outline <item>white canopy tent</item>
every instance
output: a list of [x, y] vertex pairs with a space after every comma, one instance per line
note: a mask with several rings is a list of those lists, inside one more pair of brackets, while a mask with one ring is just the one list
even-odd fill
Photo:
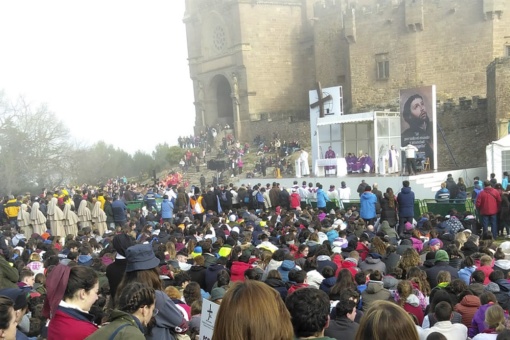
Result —
[[315, 124], [311, 124], [312, 160], [314, 165], [317, 159], [322, 158], [323, 150], [327, 150], [330, 145], [336, 150], [337, 156], [344, 158], [348, 152], [353, 152], [356, 156], [358, 151], [362, 150], [370, 155], [373, 159], [376, 172], [379, 172], [379, 164], [378, 160], [381, 153], [385, 154], [391, 145], [400, 146], [401, 135], [400, 130], [400, 116], [399, 112], [382, 111], [371, 111], [362, 113], [344, 115], [328, 116], [321, 118], [316, 118]]
[[510, 134], [496, 141], [493, 142], [486, 147], [487, 169], [487, 174], [493, 173], [496, 174], [496, 178], [502, 178], [503, 171], [510, 171]]

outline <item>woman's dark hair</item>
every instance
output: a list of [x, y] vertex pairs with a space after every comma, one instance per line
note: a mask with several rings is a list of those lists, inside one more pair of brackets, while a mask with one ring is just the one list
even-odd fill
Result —
[[462, 268], [470, 267], [474, 266], [474, 261], [472, 257], [470, 256], [466, 256], [463, 261], [462, 264]]
[[155, 301], [155, 293], [154, 289], [143, 284], [138, 282], [133, 282], [129, 284], [121, 291], [117, 301], [117, 305], [116, 308], [120, 310], [131, 314], [137, 311], [140, 307], [147, 306], [151, 306]]
[[245, 278], [251, 280], [255, 280], [259, 281], [261, 279], [261, 275], [257, 270], [253, 268], [248, 268], [244, 273]]
[[132, 282], [138, 282], [146, 285], [156, 290], [162, 290], [162, 284], [157, 267], [149, 270], [141, 270], [129, 272], [125, 272], [123, 277], [117, 289], [116, 297], [114, 298], [116, 302], [120, 296], [120, 294], [127, 285]]
[[0, 330], [4, 330], [8, 329], [12, 321], [12, 314], [10, 311], [11, 308], [14, 308], [14, 302], [10, 299], [6, 297], [2, 296], [0, 296]]
[[217, 286], [219, 287], [228, 286], [230, 282], [230, 276], [227, 270], [221, 270], [217, 275]]
[[183, 293], [183, 297], [185, 300], [187, 305], [191, 305], [194, 301], [201, 300], [201, 294], [200, 285], [196, 282], [191, 282], [184, 288]]
[[95, 270], [89, 267], [83, 266], [75, 266], [70, 269], [69, 277], [68, 282], [63, 298], [66, 299], [71, 299], [78, 290], [83, 289], [88, 292], [93, 288], [98, 281], [98, 276]]

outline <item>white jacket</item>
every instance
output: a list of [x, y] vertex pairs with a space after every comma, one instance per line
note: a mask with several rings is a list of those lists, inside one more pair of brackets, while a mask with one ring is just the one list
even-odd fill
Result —
[[466, 326], [462, 324], [452, 324], [451, 321], [442, 321], [437, 323], [432, 327], [424, 330], [419, 334], [420, 340], [426, 340], [429, 334], [434, 332], [438, 332], [444, 335], [447, 340], [465, 340], [468, 338], [467, 333], [468, 335], [468, 330]]

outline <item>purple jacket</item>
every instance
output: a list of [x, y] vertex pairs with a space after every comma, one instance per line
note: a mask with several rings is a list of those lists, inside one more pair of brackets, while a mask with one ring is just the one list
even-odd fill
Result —
[[412, 247], [420, 254], [423, 249], [423, 242], [420, 240], [413, 237], [411, 237], [411, 240], [413, 244]]
[[472, 323], [468, 330], [468, 336], [471, 338], [478, 334], [482, 332], [486, 329], [486, 326], [484, 322], [485, 318], [485, 314], [487, 309], [495, 303], [490, 303], [486, 304], [479, 307], [479, 308], [476, 312], [472, 320]]

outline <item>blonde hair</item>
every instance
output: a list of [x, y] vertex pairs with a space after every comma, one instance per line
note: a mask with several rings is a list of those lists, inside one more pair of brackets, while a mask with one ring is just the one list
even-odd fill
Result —
[[170, 259], [172, 260], [176, 258], [176, 252], [175, 245], [174, 243], [169, 241], [169, 242], [166, 243], [166, 251], [168, 254]]
[[354, 340], [392, 340], [396, 339], [419, 340], [417, 330], [412, 318], [401, 306], [388, 301], [379, 301], [371, 306], [361, 320], [358, 330]]
[[482, 266], [485, 265], [490, 266], [492, 263], [492, 258], [488, 255], [483, 255], [480, 259], [480, 263]]
[[450, 272], [446, 271], [439, 271], [437, 275], [436, 279], [438, 283], [451, 282], [451, 276]]
[[499, 305], [493, 305], [487, 309], [485, 315], [485, 323], [490, 327], [488, 328], [493, 328], [495, 329], [497, 333], [499, 333], [505, 329], [505, 317], [504, 312], [501, 306]]
[[399, 299], [397, 302], [400, 306], [404, 306], [406, 302], [408, 297], [413, 293], [413, 288], [410, 282], [411, 281], [403, 280], [399, 282], [397, 286], [397, 290], [399, 295]]
[[182, 295], [181, 294], [177, 288], [173, 286], [169, 286], [165, 288], [165, 292], [170, 299], [178, 299], [178, 300], [182, 299]]
[[290, 340], [294, 339], [294, 333], [290, 315], [278, 292], [264, 283], [253, 280], [248, 280], [244, 282], [235, 282], [232, 287], [228, 290], [223, 299], [216, 318], [212, 340], [221, 340], [225, 339], [234, 340], [242, 340], [246, 339], [255, 340]]
[[460, 232], [456, 234], [455, 240], [459, 243], [458, 248], [459, 249], [461, 249], [467, 240], [467, 236], [464, 232]]

